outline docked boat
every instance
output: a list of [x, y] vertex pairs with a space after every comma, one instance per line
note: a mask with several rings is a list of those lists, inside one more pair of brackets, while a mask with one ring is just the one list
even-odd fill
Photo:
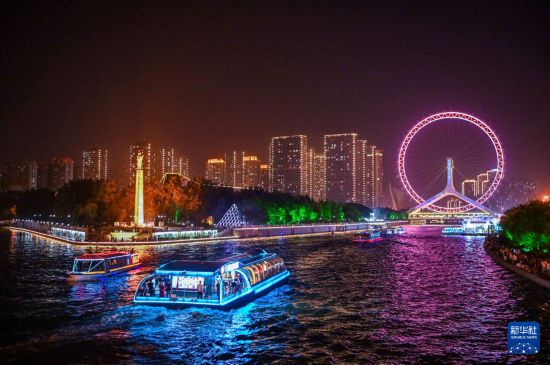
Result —
[[403, 227], [399, 226], [395, 227], [390, 227], [386, 229], [384, 233], [385, 233], [386, 236], [400, 235], [404, 233], [404, 231]]
[[105, 253], [84, 254], [74, 259], [72, 271], [68, 272], [69, 276], [69, 280], [79, 281], [96, 279], [110, 276], [131, 270], [141, 264], [138, 254], [125, 252], [103, 252]]
[[371, 232], [367, 231], [362, 232], [354, 235], [352, 241], [352, 242], [359, 243], [372, 243], [382, 241], [383, 239], [381, 232], [382, 231], [376, 230]]
[[185, 307], [190, 306], [195, 306], [219, 308], [227, 308], [243, 304], [268, 291], [288, 278], [290, 274], [286, 268], [283, 259], [276, 254], [263, 251], [256, 254], [231, 257], [215, 261], [174, 261], [164, 264], [157, 268], [153, 274], [146, 277], [139, 284], [134, 297], [134, 302], [139, 304], [177, 306]]

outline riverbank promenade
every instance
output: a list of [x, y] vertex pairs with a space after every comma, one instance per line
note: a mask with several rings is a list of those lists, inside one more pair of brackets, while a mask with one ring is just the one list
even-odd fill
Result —
[[529, 253], [525, 253], [518, 249], [514, 249], [504, 246], [498, 236], [488, 236], [485, 241], [485, 249], [494, 261], [528, 280], [548, 289], [550, 289], [550, 257], [542, 257]]

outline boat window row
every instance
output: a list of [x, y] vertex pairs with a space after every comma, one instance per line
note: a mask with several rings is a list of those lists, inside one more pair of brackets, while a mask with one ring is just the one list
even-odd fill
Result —
[[104, 260], [76, 260], [73, 267], [73, 271], [78, 272], [86, 272], [105, 271], [105, 264]]
[[283, 259], [279, 257], [274, 257], [276, 258], [266, 260], [247, 266], [243, 268], [248, 273], [251, 285], [256, 284], [271, 277], [276, 275], [286, 269], [284, 263]]
[[246, 281], [242, 274], [234, 271], [229, 271], [220, 276], [199, 276], [177, 275], [153, 275], [143, 281], [138, 289], [137, 296], [164, 298], [175, 300], [181, 299], [186, 300], [214, 300], [218, 301], [221, 298], [228, 299], [233, 296], [241, 294], [247, 287]]

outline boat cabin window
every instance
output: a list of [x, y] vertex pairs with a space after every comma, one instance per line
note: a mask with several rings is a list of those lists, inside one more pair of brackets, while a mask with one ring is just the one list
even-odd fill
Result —
[[223, 298], [228, 298], [234, 295], [240, 294], [249, 288], [248, 282], [250, 279], [250, 277], [246, 278], [244, 276], [241, 272], [235, 271], [229, 271], [224, 273], [221, 277], [222, 278]]
[[253, 285], [269, 278], [285, 270], [284, 261], [279, 257], [275, 257], [275, 258], [263, 261], [244, 267], [250, 277], [250, 281], [252, 285]]
[[211, 299], [217, 300], [217, 290], [215, 285], [217, 283], [212, 276], [196, 276], [184, 275], [166, 274], [164, 275], [152, 275], [143, 280], [138, 291], [138, 296], [164, 297], [175, 300], [180, 299], [186, 300], [190, 299], [194, 300]]
[[129, 256], [121, 257], [123, 256], [119, 257], [108, 259], [108, 266], [111, 268], [116, 268], [126, 266], [131, 264], [131, 260]]
[[74, 271], [79, 272], [86, 272], [105, 271], [105, 265], [104, 260], [77, 260], [75, 263]]

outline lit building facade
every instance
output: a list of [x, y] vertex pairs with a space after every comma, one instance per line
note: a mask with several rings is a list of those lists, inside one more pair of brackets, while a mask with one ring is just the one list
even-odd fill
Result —
[[219, 185], [226, 185], [226, 163], [224, 159], [217, 158], [213, 159], [208, 159], [206, 165], [205, 179], [210, 181], [214, 184]]
[[37, 189], [38, 187], [38, 166], [36, 160], [25, 160], [27, 161], [9, 163], [4, 166], [1, 173], [1, 191], [23, 191]]
[[269, 178], [269, 165], [267, 164], [260, 164], [260, 183], [259, 187], [264, 190], [266, 191], [270, 191]]
[[484, 194], [486, 190], [489, 185], [489, 181], [488, 174], [486, 173], [482, 173], [477, 176], [477, 192], [478, 196], [480, 196]]
[[82, 179], [103, 180], [108, 180], [108, 150], [100, 148], [94, 148], [94, 149], [83, 151], [82, 164]]
[[308, 192], [307, 169], [307, 137], [304, 135], [296, 135], [292, 136], [280, 136], [272, 138], [269, 148], [269, 161], [270, 189], [273, 191], [279, 191], [297, 195], [306, 195]]
[[244, 187], [244, 163], [245, 151], [233, 151], [226, 156], [227, 165], [226, 163], [226, 181], [227, 185], [234, 187]]
[[191, 176], [190, 175], [189, 164], [189, 159], [185, 156], [179, 156], [177, 162], [177, 167], [176, 172], [180, 174], [180, 176], [187, 177]]
[[151, 183], [156, 180], [160, 181], [160, 177], [157, 176], [157, 170], [155, 165], [155, 161], [156, 155], [153, 150], [152, 144], [148, 142], [144, 142], [142, 143], [138, 143], [130, 146], [129, 153], [129, 185], [135, 185], [135, 179], [137, 168], [137, 157], [140, 153], [143, 157], [143, 161], [142, 165], [144, 178], [144, 185], [152, 184]]
[[378, 148], [374, 147], [374, 163], [372, 167], [374, 174], [374, 184], [372, 200], [372, 206], [377, 208], [383, 206], [383, 200], [384, 196], [383, 191], [384, 182], [383, 163], [383, 150]]
[[325, 157], [323, 153], [316, 153], [314, 149], [310, 149], [309, 158], [308, 156], [309, 176], [308, 180], [309, 186], [309, 191], [308, 195], [315, 201], [322, 201], [326, 200], [326, 170], [325, 163], [326, 165]]
[[134, 200], [135, 198], [134, 215], [134, 224], [137, 226], [144, 226], [144, 182], [143, 159], [144, 157], [140, 152], [136, 157], [135, 187], [135, 193]]
[[48, 163], [47, 170], [47, 175], [46, 180], [48, 189], [53, 190], [53, 191], [57, 190], [65, 184], [69, 183], [74, 177], [74, 161], [67, 157], [60, 159], [54, 158]]
[[158, 169], [162, 178], [166, 173], [174, 173], [176, 169], [177, 165], [177, 159], [176, 154], [174, 148], [161, 148], [158, 158], [159, 165]]
[[370, 207], [372, 203], [371, 198], [372, 193], [372, 188], [374, 183], [371, 179], [372, 161], [369, 154], [369, 146], [366, 140], [357, 140], [356, 149], [356, 202]]
[[247, 187], [252, 188], [261, 187], [261, 165], [260, 161], [257, 156], [244, 156], [243, 159], [243, 187]]
[[477, 191], [477, 180], [473, 179], [467, 179], [461, 182], [461, 193], [464, 195], [473, 199], [475, 199], [478, 194]]
[[155, 175], [155, 179], [164, 177], [166, 173], [172, 174], [174, 173], [184, 177], [189, 177], [189, 159], [185, 156], [178, 154], [174, 148], [162, 148], [159, 153], [155, 159], [158, 163], [158, 166], [154, 170], [159, 173]]
[[383, 188], [384, 184], [383, 163], [383, 150], [379, 149], [373, 145], [368, 145], [367, 150], [367, 170], [365, 174], [367, 182], [367, 201], [364, 205], [374, 208], [382, 207], [383, 203]]
[[357, 155], [357, 134], [353, 133], [348, 133], [344, 134], [337, 134], [325, 135], [323, 140], [326, 169], [326, 196], [327, 200], [344, 203], [357, 201], [357, 167], [356, 163]]

